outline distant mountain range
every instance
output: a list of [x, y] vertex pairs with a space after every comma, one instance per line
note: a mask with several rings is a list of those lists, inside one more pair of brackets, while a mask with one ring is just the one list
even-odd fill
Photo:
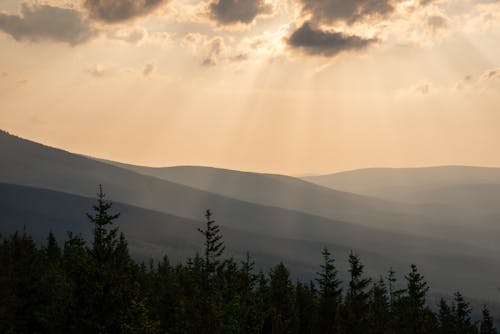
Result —
[[362, 255], [371, 274], [384, 274], [391, 265], [403, 274], [411, 263], [418, 264], [436, 290], [449, 293], [458, 288], [471, 297], [494, 298], [500, 284], [499, 231], [500, 206], [495, 203], [500, 193], [500, 169], [464, 167], [440, 167], [420, 169], [376, 169], [302, 178], [271, 174], [262, 174], [193, 166], [154, 168], [129, 165], [86, 157], [46, 146], [0, 132], [0, 209], [2, 213], [0, 233], [8, 233], [24, 227], [42, 241], [50, 229], [61, 238], [68, 229], [89, 236], [90, 227], [86, 222], [85, 212], [89, 212], [99, 183], [103, 185], [109, 199], [116, 202], [115, 209], [123, 214], [118, 223], [126, 235], [135, 256], [142, 259], [157, 258], [166, 253], [175, 260], [183, 259], [201, 249], [201, 238], [195, 230], [202, 221], [204, 211], [209, 208], [215, 212], [215, 218], [222, 228], [229, 253], [241, 258], [247, 250], [254, 255], [258, 266], [265, 268], [282, 260], [300, 277], [311, 278], [318, 268], [321, 248], [325, 245], [332, 249], [342, 270], [345, 265], [345, 259], [351, 248]]

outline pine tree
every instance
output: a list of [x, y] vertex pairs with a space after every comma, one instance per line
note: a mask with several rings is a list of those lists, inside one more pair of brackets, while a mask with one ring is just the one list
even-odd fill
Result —
[[326, 247], [322, 250], [323, 262], [321, 266], [321, 271], [317, 273], [318, 277], [316, 280], [319, 286], [318, 296], [319, 294], [319, 326], [321, 333], [329, 334], [330, 333], [336, 333], [336, 322], [335, 318], [338, 305], [339, 305], [342, 291], [340, 287], [341, 282], [337, 277], [338, 273], [335, 266], [334, 261], [331, 257], [331, 254]]
[[453, 334], [455, 329], [455, 321], [452, 309], [445, 300], [441, 297], [439, 305], [438, 317], [439, 325], [439, 334]]
[[387, 333], [389, 328], [390, 318], [390, 307], [388, 295], [388, 291], [383, 278], [381, 276], [378, 281], [374, 283], [370, 291], [370, 299], [368, 311], [368, 325], [370, 329], [370, 333], [377, 334]]
[[411, 334], [428, 333], [435, 331], [437, 327], [437, 321], [433, 312], [426, 307], [426, 296], [429, 289], [428, 285], [423, 275], [420, 274], [415, 264], [412, 264], [410, 273], [405, 276], [407, 283], [407, 287], [404, 295], [400, 298], [395, 306], [395, 310], [396, 330], [400, 333], [407, 333]]
[[61, 250], [53, 233], [51, 231], [47, 239], [47, 244], [44, 250], [48, 263], [58, 263], [61, 259]]
[[272, 333], [278, 334], [291, 333], [293, 328], [295, 314], [294, 301], [294, 288], [292, 283], [290, 280], [290, 273], [283, 263], [280, 263], [272, 269], [270, 273], [270, 302], [272, 318]]
[[112, 228], [114, 220], [118, 219], [120, 215], [119, 213], [114, 214], [110, 214], [109, 211], [112, 207], [112, 203], [105, 200], [105, 195], [102, 188], [102, 185], [99, 185], [99, 189], [97, 202], [93, 207], [95, 213], [94, 215], [87, 213], [87, 216], [94, 229], [93, 232], [93, 246], [91, 250], [91, 255], [93, 256], [97, 263], [102, 264], [106, 263], [114, 254], [114, 253], [118, 248], [122, 248], [124, 246], [119, 244], [124, 242], [124, 238], [118, 238], [118, 228], [116, 227]]
[[156, 326], [149, 318], [148, 311], [145, 306], [147, 302], [138, 281], [139, 267], [132, 260], [128, 252], [128, 246], [124, 236], [114, 225], [114, 221], [119, 217], [119, 213], [113, 214], [109, 212], [112, 208], [112, 203], [107, 201], [101, 185], [100, 184], [98, 194], [97, 202], [93, 207], [95, 214], [86, 214], [93, 227], [93, 240], [92, 247], [87, 249], [88, 261], [80, 273], [77, 295], [84, 313], [80, 318], [81, 323], [77, 326], [76, 331], [81, 332], [147, 332], [153, 330]]
[[389, 304], [392, 311], [392, 308], [394, 304], [401, 296], [405, 291], [404, 289], [398, 289], [396, 285], [397, 283], [396, 273], [393, 269], [392, 267], [391, 267], [388, 272], [386, 279], [388, 283], [387, 285], [389, 297]]
[[423, 276], [419, 273], [417, 268], [415, 264], [412, 264], [410, 273], [404, 278], [407, 280], [407, 288], [406, 293], [407, 291], [409, 301], [417, 308], [420, 309], [424, 307], [427, 293], [429, 289], [428, 285]]
[[[297, 333], [306, 334], [315, 333], [317, 328], [316, 321], [316, 317], [317, 309], [315, 300], [316, 298], [316, 292], [313, 284], [308, 285], [300, 282], [297, 282], [295, 286], [295, 308], [296, 314], [294, 328], [294, 332]], [[327, 332], [319, 331], [322, 333], [326, 333]]]
[[[201, 304], [204, 326], [199, 329], [204, 333], [219, 333], [224, 325], [222, 317], [223, 317], [225, 305], [221, 293], [221, 289], [216, 289], [217, 284], [224, 284], [224, 278], [216, 275], [219, 274], [225, 263], [221, 263], [221, 257], [225, 249], [219, 227], [212, 218], [212, 211], [206, 210], [205, 219], [206, 217], [206, 224], [205, 229], [197, 229], [204, 237], [204, 251], [202, 284], [203, 288], [203, 294]], [[219, 282], [215, 281], [219, 278]]]
[[220, 264], [220, 258], [224, 252], [225, 248], [220, 231], [220, 227], [214, 223], [216, 222], [212, 218], [212, 213], [210, 210], [206, 210], [205, 219], [206, 217], [206, 224], [205, 229], [197, 229], [205, 238], [204, 243], [205, 248], [204, 251], [204, 282], [205, 286], [209, 291], [210, 287], [210, 280], [215, 273], [217, 268]]
[[338, 314], [341, 318], [339, 324], [340, 333], [348, 333], [352, 334], [365, 333], [367, 329], [366, 326], [367, 325], [366, 320], [370, 293], [367, 290], [372, 279], [363, 276], [363, 271], [364, 267], [358, 256], [351, 251], [349, 258], [349, 269], [350, 279], [348, 288], [344, 303], [340, 309]]
[[453, 310], [454, 315], [455, 331], [456, 334], [473, 334], [477, 332], [476, 324], [472, 322], [471, 317], [471, 311], [470, 304], [466, 302], [460, 292], [456, 292], [454, 295], [454, 306]]
[[495, 328], [494, 329], [493, 319], [486, 305], [483, 305], [482, 312], [482, 319], [480, 327], [480, 334], [497, 334], [497, 332]]

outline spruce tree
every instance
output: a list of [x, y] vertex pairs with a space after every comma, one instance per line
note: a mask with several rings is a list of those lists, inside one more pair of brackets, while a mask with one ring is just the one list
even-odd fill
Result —
[[61, 258], [61, 250], [53, 233], [51, 231], [47, 239], [47, 244], [44, 250], [47, 261], [52, 264], [56, 263], [60, 263], [59, 262]]
[[210, 290], [210, 280], [215, 273], [217, 268], [220, 264], [220, 258], [224, 252], [225, 248], [220, 231], [220, 227], [215, 224], [215, 220], [212, 219], [212, 213], [210, 210], [206, 210], [205, 216], [206, 220], [206, 224], [205, 229], [197, 229], [204, 237], [204, 277], [204, 283], [206, 288]]
[[470, 305], [463, 297], [459, 291], [454, 294], [454, 312], [455, 334], [473, 334], [477, 332], [477, 328], [475, 323], [471, 319], [471, 310]]
[[391, 311], [393, 306], [398, 300], [405, 291], [404, 289], [398, 289], [397, 286], [397, 282], [396, 273], [393, 269], [392, 267], [391, 267], [388, 272], [386, 279], [388, 283], [387, 282], [387, 286], [389, 297], [389, 304], [391, 309]]
[[[202, 279], [203, 294], [201, 302], [202, 314], [204, 326], [199, 329], [204, 333], [219, 333], [224, 325], [222, 317], [224, 313], [224, 307], [226, 306], [223, 302], [223, 298], [221, 294], [221, 289], [216, 289], [217, 283], [223, 284], [224, 278], [216, 275], [221, 271], [223, 264], [221, 258], [225, 248], [219, 226], [215, 224], [215, 220], [212, 219], [212, 211], [206, 210], [205, 216], [206, 220], [204, 229], [197, 229], [204, 237], [204, 257], [202, 265], [203, 274]], [[220, 278], [219, 282], [215, 281]]]
[[441, 298], [440, 300], [438, 314], [437, 314], [439, 325], [439, 334], [453, 334], [455, 329], [455, 321], [452, 309], [444, 299], [445, 298]]
[[293, 330], [293, 324], [295, 323], [294, 290], [293, 284], [290, 280], [290, 273], [283, 263], [280, 263], [272, 269], [270, 273], [270, 302], [272, 319], [271, 324], [271, 332], [278, 334], [291, 333]]
[[370, 291], [370, 298], [368, 312], [368, 325], [370, 329], [370, 333], [377, 334], [387, 333], [389, 328], [390, 320], [390, 307], [387, 288], [384, 280], [381, 276], [378, 281], [374, 283]]
[[123, 234], [119, 233], [118, 227], [114, 227], [114, 222], [121, 214], [111, 214], [112, 203], [107, 201], [101, 185], [100, 184], [96, 203], [93, 207], [95, 214], [86, 214], [93, 227], [93, 238], [92, 247], [87, 249], [89, 256], [85, 267], [81, 269], [78, 287], [78, 293], [84, 314], [80, 319], [82, 323], [78, 325], [75, 331], [80, 332], [106, 332], [110, 333], [127, 332], [147, 332], [157, 327], [149, 318], [149, 311], [145, 308], [146, 301], [141, 287], [138, 281], [139, 269], [129, 256], [127, 243]]
[[483, 305], [482, 312], [482, 319], [480, 327], [480, 334], [497, 334], [497, 332], [495, 328], [493, 323], [493, 319], [486, 305]]
[[323, 262], [321, 266], [321, 271], [317, 273], [318, 277], [316, 280], [319, 286], [318, 296], [319, 294], [319, 326], [321, 333], [329, 334], [330, 333], [336, 333], [336, 323], [335, 318], [338, 305], [339, 305], [342, 291], [340, 287], [341, 282], [337, 277], [338, 273], [334, 263], [334, 259], [330, 257], [331, 254], [326, 247], [322, 250]]
[[352, 334], [365, 333], [367, 329], [366, 327], [367, 323], [366, 319], [367, 315], [369, 296], [368, 288], [371, 281], [371, 279], [363, 276], [364, 272], [363, 273], [364, 266], [361, 262], [358, 256], [351, 251], [349, 258], [349, 269], [350, 279], [347, 292], [344, 303], [339, 310], [339, 325], [340, 333], [348, 333]]
[[420, 274], [415, 264], [412, 264], [410, 273], [405, 276], [407, 283], [407, 287], [403, 296], [398, 300], [395, 311], [396, 329], [399, 333], [417, 334], [424, 333], [428, 333], [436, 331], [437, 325], [437, 321], [433, 312], [426, 307], [426, 298], [429, 287], [423, 275]]
[[93, 207], [95, 212], [94, 215], [87, 213], [87, 216], [90, 222], [93, 226], [93, 241], [92, 248], [90, 252], [97, 263], [103, 264], [110, 260], [114, 253], [119, 247], [119, 242], [124, 242], [124, 238], [118, 238], [118, 227], [112, 227], [115, 220], [119, 218], [120, 213], [112, 214], [109, 213], [112, 207], [112, 203], [105, 200], [105, 196], [101, 184], [99, 187], [97, 202]]

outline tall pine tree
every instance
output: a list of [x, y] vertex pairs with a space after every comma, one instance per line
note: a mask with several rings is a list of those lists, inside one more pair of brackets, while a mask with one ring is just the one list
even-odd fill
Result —
[[336, 314], [337, 308], [340, 302], [342, 291], [340, 287], [341, 282], [337, 277], [338, 272], [335, 266], [335, 262], [327, 248], [325, 247], [322, 252], [323, 259], [323, 263], [321, 266], [321, 271], [317, 273], [318, 277], [316, 280], [319, 286], [318, 294], [319, 296], [319, 328], [321, 332], [327, 334], [336, 333]]

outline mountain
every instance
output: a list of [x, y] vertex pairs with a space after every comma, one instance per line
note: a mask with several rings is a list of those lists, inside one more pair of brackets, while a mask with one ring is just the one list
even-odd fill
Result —
[[[7, 187], [44, 188], [30, 195], [31, 191], [14, 196], [12, 192], [5, 192], [0, 199], [2, 209], [11, 215], [10, 231], [22, 228], [24, 222], [47, 229], [55, 221], [59, 221], [59, 227], [72, 226], [70, 222], [78, 221], [76, 216], [67, 217], [62, 213], [70, 211], [82, 216], [96, 192], [98, 183], [103, 185], [109, 199], [119, 203], [118, 208], [123, 209], [124, 228], [137, 254], [159, 254], [158, 249], [165, 247], [185, 256], [193, 244], [196, 233], [190, 228], [199, 222], [207, 208], [213, 209], [217, 221], [227, 233], [226, 238], [235, 252], [241, 254], [248, 249], [265, 263], [274, 263], [284, 260], [295, 264], [298, 271], [312, 275], [317, 269], [318, 254], [325, 243], [338, 253], [339, 260], [352, 248], [366, 258], [370, 272], [380, 274], [392, 265], [403, 272], [403, 264], [415, 263], [421, 266], [434, 287], [449, 292], [451, 282], [471, 296], [489, 296], [496, 287], [498, 262], [492, 249], [498, 248], [496, 225], [490, 230], [456, 226], [445, 206], [409, 205], [329, 189], [290, 177], [213, 169], [182, 167], [171, 169], [170, 181], [165, 175], [145, 175], [145, 172], [119, 166], [49, 147], [0, 132], [0, 181]], [[56, 200], [44, 204], [43, 199], [54, 193], [86, 199], [79, 210], [69, 204], [59, 205]], [[203, 173], [215, 176], [216, 183], [203, 184]], [[127, 223], [128, 212], [135, 212]], [[227, 186], [232, 179], [236, 185]], [[170, 226], [163, 232], [162, 225]], [[43, 220], [38, 226], [37, 219]], [[2, 227], [8, 225], [2, 221]]]
[[427, 194], [438, 189], [444, 189], [458, 187], [484, 185], [500, 185], [500, 168], [475, 167], [463, 166], [442, 166], [438, 167], [408, 168], [369, 168], [324, 175], [303, 177], [302, 179], [328, 188], [391, 200], [422, 203], [434, 202], [442, 196], [437, 196], [426, 198]]
[[[4, 133], [0, 135], [0, 154], [2, 161], [0, 168], [0, 182], [43, 188], [91, 197], [95, 194], [98, 184], [103, 184], [105, 190], [114, 201], [162, 212], [179, 217], [199, 220], [207, 208], [212, 209], [221, 225], [247, 232], [279, 237], [327, 242], [334, 240], [349, 240], [352, 246], [382, 247], [386, 244], [400, 244], [402, 239], [414, 237], [350, 222], [331, 219], [298, 211], [243, 201], [224, 196], [153, 177], [140, 174], [101, 162], [18, 138]], [[370, 213], [376, 219], [374, 212], [365, 213], [354, 201], [350, 206], [356, 214], [361, 214], [366, 217], [367, 225]]]
[[[476, 250], [468, 248], [464, 249], [455, 244], [441, 245], [431, 240], [425, 241], [402, 236], [400, 242], [382, 244], [378, 247], [362, 243], [354, 248], [361, 256], [369, 274], [376, 275], [383, 273], [391, 266], [401, 273], [408, 271], [408, 264], [415, 261], [419, 264], [434, 288], [438, 291], [451, 292], [450, 288], [460, 289], [472, 296], [488, 297], [487, 293], [496, 287], [496, 278], [500, 273], [499, 262], [493, 257], [472, 255]], [[24, 228], [41, 243], [51, 230], [61, 242], [64, 238], [67, 230], [80, 233], [88, 240], [91, 234], [91, 228], [85, 214], [90, 211], [95, 199], [50, 190], [0, 183], [0, 211], [2, 215], [1, 234], [6, 235]], [[202, 222], [178, 217], [121, 203], [114, 203], [112, 211], [122, 213], [116, 223], [124, 233], [129, 243], [133, 256], [141, 260], [147, 260], [151, 257], [157, 259], [166, 254], [175, 262], [193, 255], [202, 249], [202, 238], [196, 230]], [[222, 231], [228, 254], [241, 258], [249, 250], [259, 268], [267, 269], [281, 261], [285, 262], [299, 278], [312, 279], [318, 269], [321, 260], [320, 251], [323, 246], [328, 246], [337, 259], [337, 264], [343, 275], [346, 275], [346, 259], [354, 241], [344, 236], [327, 243], [307, 240], [280, 238], [267, 235], [245, 232], [223, 226]], [[420, 243], [419, 247], [412, 247], [411, 243]], [[386, 235], [392, 238], [396, 235]]]
[[[239, 175], [242, 181], [236, 182], [236, 186], [229, 186], [228, 178], [219, 180], [222, 191], [216, 190], [216, 183], [208, 189], [196, 189], [190, 186], [152, 176], [139, 174], [133, 171], [15, 137], [3, 132], [0, 136], [0, 154], [2, 161], [0, 168], [0, 182], [40, 187], [92, 197], [98, 184], [103, 184], [107, 192], [117, 201], [188, 218], [196, 218], [207, 208], [211, 208], [218, 213], [220, 221], [226, 224], [237, 224], [244, 217], [251, 217], [255, 221], [251, 224], [241, 223], [241, 228], [252, 226], [252, 230], [260, 227], [265, 231], [274, 226], [275, 222], [286, 222], [293, 225], [305, 221], [297, 211], [338, 221], [343, 221], [371, 227], [390, 229], [402, 232], [417, 230], [423, 230], [424, 225], [436, 223], [431, 215], [425, 216], [420, 208], [332, 190], [287, 177], [264, 177], [260, 174], [249, 174], [234, 172], [228, 176], [235, 181]], [[276, 207], [288, 210], [276, 210]]]
[[371, 196], [390, 201], [396, 201], [420, 205], [430, 205], [448, 207], [449, 211], [457, 213], [455, 222], [466, 221], [473, 221], [486, 227], [494, 227], [500, 220], [500, 208], [498, 198], [500, 198], [500, 168], [473, 167], [461, 166], [444, 166], [440, 167], [414, 168], [383, 168], [365, 169], [326, 175], [309, 177], [303, 179], [329, 188], [352, 192], [362, 195]]
[[[358, 191], [356, 187], [341, 189], [346, 191], [331, 189], [289, 176], [272, 174], [254, 173], [198, 166], [184, 166], [157, 168], [138, 166], [110, 161], [103, 161], [113, 165], [143, 174], [186, 185], [190, 187], [245, 201], [299, 211], [328, 218], [358, 223], [363, 225], [429, 237], [437, 237], [489, 248], [493, 251], [500, 251], [500, 246], [495, 237], [500, 231], [500, 227], [496, 222], [500, 217], [495, 200], [489, 193], [496, 191], [495, 185], [483, 185], [475, 188], [469, 187], [465, 190], [448, 189], [432, 189], [422, 194], [422, 202], [401, 203], [402, 194], [385, 199], [386, 190], [381, 183], [381, 192], [372, 194], [356, 194], [347, 191]], [[451, 174], [445, 172], [440, 175], [429, 176], [430, 181], [426, 181], [427, 174], [420, 177], [417, 184], [436, 184], [440, 180], [447, 180], [443, 175], [451, 178]], [[452, 180], [460, 181], [460, 175], [456, 175]], [[387, 177], [389, 181], [397, 183], [398, 178], [393, 179]]]
[[332, 219], [354, 222], [370, 226], [383, 226], [400, 225], [413, 223], [418, 219], [422, 221], [431, 219], [422, 219], [422, 210], [417, 206], [407, 205], [342, 191], [334, 190], [292, 177], [283, 175], [246, 172], [224, 169], [199, 166], [181, 166], [158, 168], [131, 165], [110, 161], [103, 161], [109, 164], [145, 175], [180, 184], [219, 195], [253, 203], [299, 211]]

